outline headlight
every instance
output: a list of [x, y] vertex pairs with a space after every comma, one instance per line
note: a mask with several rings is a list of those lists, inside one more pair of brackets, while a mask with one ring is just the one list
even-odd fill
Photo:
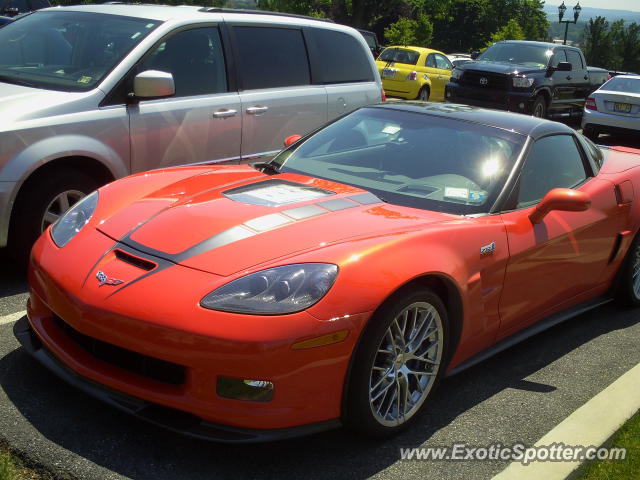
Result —
[[233, 281], [215, 290], [201, 300], [201, 306], [209, 309], [230, 312], [252, 314], [285, 314], [297, 312], [306, 309], [320, 300], [331, 288], [336, 278], [338, 271], [338, 267], [332, 264], [316, 263], [305, 263], [282, 266], [260, 271]]
[[517, 88], [528, 88], [532, 86], [534, 82], [534, 78], [520, 77], [513, 77], [513, 86]]
[[461, 77], [462, 73], [462, 72], [460, 69], [456, 68], [454, 68], [451, 73], [450, 79], [453, 80], [457, 80]]
[[92, 216], [98, 202], [98, 192], [96, 191], [85, 197], [68, 210], [51, 228], [51, 236], [58, 247], [62, 248], [88, 223]]

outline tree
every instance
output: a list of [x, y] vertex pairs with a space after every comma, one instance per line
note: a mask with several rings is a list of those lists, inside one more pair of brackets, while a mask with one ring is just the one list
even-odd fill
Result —
[[416, 42], [416, 38], [415, 31], [417, 27], [417, 21], [407, 18], [400, 18], [398, 21], [392, 24], [384, 30], [384, 35], [387, 42], [392, 45], [414, 45]]
[[609, 24], [604, 17], [598, 16], [595, 19], [591, 18], [585, 28], [585, 45], [584, 52], [589, 65], [605, 68], [609, 68], [614, 58], [612, 41], [609, 29]]
[[487, 43], [487, 46], [490, 46], [494, 43], [505, 40], [521, 40], [525, 39], [525, 35], [523, 30], [515, 19], [511, 19], [506, 25], [502, 27], [495, 33], [491, 36], [491, 41]]

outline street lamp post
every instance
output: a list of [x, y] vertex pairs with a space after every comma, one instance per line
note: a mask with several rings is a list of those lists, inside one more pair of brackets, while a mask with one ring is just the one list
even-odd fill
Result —
[[558, 8], [559, 19], [559, 23], [565, 23], [565, 31], [564, 36], [563, 45], [566, 45], [568, 29], [569, 22], [570, 23], [576, 24], [581, 10], [582, 9], [579, 4], [579, 2], [573, 7], [574, 17], [573, 21], [569, 20], [563, 20], [564, 15], [567, 9], [563, 1], [561, 5]]

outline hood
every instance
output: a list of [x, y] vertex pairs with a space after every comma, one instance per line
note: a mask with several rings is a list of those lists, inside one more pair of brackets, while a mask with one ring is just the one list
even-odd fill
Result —
[[0, 117], [2, 121], [0, 125], [0, 131], [9, 128], [12, 122], [36, 119], [52, 115], [71, 112], [69, 103], [87, 98], [89, 92], [64, 92], [23, 86], [0, 82]]
[[528, 73], [539, 72], [544, 69], [535, 69], [521, 65], [508, 63], [484, 61], [476, 61], [455, 67], [463, 71], [476, 71], [480, 73], [495, 73], [508, 75], [511, 74], [524, 74]]
[[296, 174], [283, 174], [275, 176], [260, 174], [250, 167], [242, 169], [235, 167], [233, 178], [222, 169], [182, 180], [149, 194], [128, 205], [100, 223], [98, 230], [114, 239], [141, 252], [189, 267], [225, 276], [259, 264], [297, 253], [326, 247], [343, 240], [410, 231], [428, 223], [456, 218], [451, 215], [386, 204], [370, 193], [355, 187]]

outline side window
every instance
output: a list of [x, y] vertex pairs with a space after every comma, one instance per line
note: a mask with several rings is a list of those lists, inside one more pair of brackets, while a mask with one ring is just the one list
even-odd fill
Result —
[[242, 86], [244, 90], [304, 85], [310, 84], [310, 75], [308, 58], [303, 36], [301, 30], [288, 28], [233, 26], [237, 41], [239, 57], [239, 72]]
[[562, 62], [566, 62], [567, 60], [564, 49], [560, 49], [556, 50], [551, 61], [551, 62], [550, 66], [555, 67], [557, 67], [558, 63]]
[[373, 73], [369, 61], [370, 55], [355, 38], [342, 32], [322, 29], [313, 29], [313, 34], [318, 50], [322, 55], [320, 62], [322, 74], [324, 84], [353, 82], [373, 81]]
[[173, 75], [176, 91], [175, 97], [213, 94], [227, 91], [227, 85], [225, 63], [219, 32], [216, 27], [207, 27], [188, 30], [177, 33], [158, 46], [144, 61], [138, 68], [138, 72], [152, 69], [167, 72]]
[[577, 51], [571, 50], [567, 50], [566, 53], [567, 57], [567, 61], [572, 64], [572, 70], [580, 70], [584, 69], [584, 65], [583, 65], [581, 56]]
[[425, 66], [432, 68], [437, 68], [437, 66], [435, 58], [435, 54], [432, 53], [428, 55], [425, 62]]
[[440, 69], [452, 70], [453, 68], [452, 64], [451, 63], [447, 58], [442, 55], [439, 54], [435, 54], [435, 59], [437, 68]]
[[528, 206], [536, 203], [550, 190], [557, 187], [572, 188], [583, 182], [587, 178], [581, 154], [575, 141], [571, 135], [556, 135], [543, 138], [535, 142], [527, 158], [520, 177], [517, 201], [517, 208]]

